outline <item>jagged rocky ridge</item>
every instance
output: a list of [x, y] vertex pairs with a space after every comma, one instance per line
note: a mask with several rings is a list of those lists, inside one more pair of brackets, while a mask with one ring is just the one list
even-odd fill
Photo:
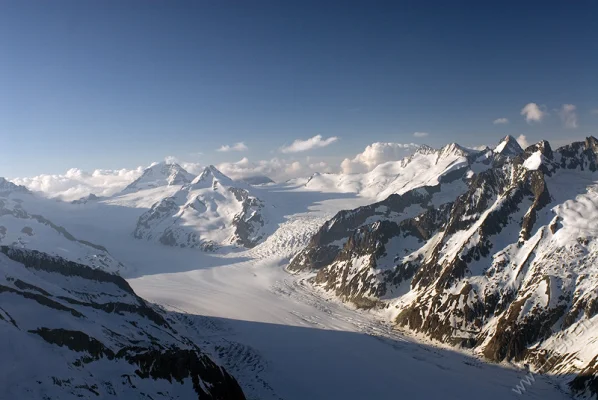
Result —
[[411, 188], [372, 205], [339, 213], [322, 227], [306, 248], [291, 261], [290, 270], [316, 270], [315, 283], [346, 300], [363, 307], [381, 306], [392, 310], [396, 326], [424, 334], [441, 342], [469, 347], [491, 360], [530, 364], [534, 370], [556, 374], [581, 374], [570, 385], [577, 393], [596, 396], [597, 392], [596, 358], [598, 347], [594, 340], [598, 310], [598, 279], [596, 273], [598, 254], [598, 140], [594, 137], [553, 150], [548, 142], [543, 141], [522, 150], [512, 137], [506, 137], [495, 149], [469, 154], [466, 165], [447, 178], [439, 178], [437, 185]]
[[221, 367], [215, 364], [196, 344], [199, 340], [183, 335], [185, 330], [178, 319], [148, 304], [136, 295], [126, 281], [118, 276], [36, 251], [0, 246], [0, 328], [1, 334], [0, 349], [6, 362], [0, 364], [0, 373], [4, 379], [0, 394], [2, 398], [41, 398], [49, 400], [99, 397], [103, 398], [226, 399], [244, 399], [244, 395], [236, 380]]
[[209, 166], [190, 183], [182, 186], [179, 190], [155, 203], [150, 209], [139, 217], [133, 236], [138, 239], [155, 240], [164, 245], [192, 248], [197, 248], [208, 251], [215, 250], [224, 245], [233, 245], [251, 248], [266, 237], [265, 228], [269, 218], [265, 203], [253, 193], [253, 188], [246, 183], [234, 181], [220, 172], [213, 166]]

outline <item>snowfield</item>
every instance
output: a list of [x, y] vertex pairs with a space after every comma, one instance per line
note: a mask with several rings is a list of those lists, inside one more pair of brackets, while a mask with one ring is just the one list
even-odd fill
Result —
[[[490, 364], [471, 351], [459, 350], [401, 330], [391, 323], [401, 309], [422, 294], [411, 291], [407, 280], [381, 297], [383, 306], [366, 311], [340, 301], [333, 293], [314, 283], [315, 271], [290, 272], [287, 268], [295, 255], [304, 250], [326, 223], [332, 233], [343, 221], [332, 219], [342, 210], [353, 210], [343, 214], [344, 221], [359, 218], [358, 208], [364, 208], [363, 223], [379, 230], [385, 219], [434, 221], [435, 216], [426, 215], [468, 191], [467, 180], [488, 169], [491, 156], [504, 161], [523, 151], [509, 137], [495, 149], [475, 153], [453, 143], [438, 150], [424, 147], [404, 160], [382, 164], [369, 173], [349, 175], [317, 174], [308, 179], [256, 186], [232, 181], [211, 166], [195, 179], [177, 165], [155, 164], [122, 192], [109, 198], [90, 197], [71, 203], [46, 199], [4, 183], [6, 193], [0, 191], [5, 211], [0, 217], [0, 226], [5, 226], [12, 245], [46, 252], [121, 274], [140, 297], [161, 307], [182, 337], [189, 338], [237, 379], [248, 399], [377, 399], [482, 398], [492, 400], [525, 397], [550, 400], [571, 398], [568, 385], [571, 375], [549, 376], [535, 375], [531, 384], [520, 383], [530, 375], [511, 363]], [[547, 242], [540, 230], [519, 246], [512, 244], [520, 230], [509, 227], [493, 238], [495, 246], [503, 250], [495, 255], [495, 262], [506, 260], [516, 267], [504, 281], [514, 286], [531, 253], [539, 246], [572, 248], [576, 239], [597, 235], [594, 219], [598, 218], [598, 195], [590, 173], [568, 176], [566, 172], [547, 181], [559, 206], [536, 215], [542, 225], [557, 217], [561, 227]], [[425, 243], [415, 237], [397, 236], [389, 241], [378, 270], [370, 269], [368, 252], [340, 262], [340, 269], [348, 267], [348, 281], [363, 270], [376, 276], [390, 270], [396, 260], [428, 259], [430, 251], [440, 243], [441, 234], [435, 233]], [[491, 193], [492, 206], [479, 215], [464, 215], [475, 223], [451, 237], [439, 255], [439, 262], [460, 258], [480, 245], [480, 226], [489, 214], [505, 205]], [[535, 307], [548, 307], [561, 295], [549, 279], [533, 286], [521, 310], [521, 316], [531, 314]], [[248, 246], [234, 239], [239, 216], [262, 236]], [[588, 363], [598, 347], [590, 331], [578, 336], [580, 346], [588, 347], [587, 356], [574, 360], [579, 369]], [[522, 167], [530, 171], [545, 168], [542, 154], [530, 156]], [[177, 229], [177, 245], [167, 245], [156, 236]], [[219, 245], [212, 247], [187, 245], [192, 234]], [[523, 197], [521, 210], [514, 211], [513, 218], [522, 219], [531, 200]], [[400, 196], [369, 206], [395, 192], [415, 202], [403, 204]], [[458, 296], [466, 285], [459, 283], [447, 291], [446, 296]], [[349, 240], [342, 235], [328, 245], [341, 249]], [[474, 274], [482, 274], [485, 266], [474, 260], [469, 267]], [[118, 266], [95, 264], [91, 260], [100, 255]], [[6, 378], [26, 369], [22, 364], [18, 370], [0, 369]], [[472, 296], [458, 299], [459, 308], [473, 303]], [[558, 347], [558, 342], [546, 341], [543, 348]], [[0, 320], [11, 320], [0, 306]], [[473, 276], [470, 285], [480, 285], [481, 278]], [[13, 345], [4, 342], [2, 349], [9, 353]], [[571, 199], [571, 188], [580, 194]], [[428, 209], [416, 201], [428, 201]], [[61, 225], [43, 224], [46, 219]], [[165, 385], [172, 395], [178, 392]], [[63, 231], [73, 238], [66, 241]]]
[[[474, 398], [503, 399], [520, 397], [512, 389], [525, 374], [507, 365], [492, 365], [470, 355], [439, 347], [399, 332], [385, 321], [384, 311], [378, 314], [356, 310], [315, 289], [309, 282], [310, 274], [290, 275], [285, 269], [291, 256], [304, 247], [320, 226], [340, 209], [353, 208], [370, 203], [371, 199], [354, 194], [315, 191], [296, 184], [260, 186], [260, 197], [273, 203], [285, 217], [267, 240], [253, 248], [224, 253], [169, 247], [134, 239], [130, 233], [135, 221], [150, 205], [149, 197], [159, 198], [158, 189], [150, 188], [146, 197], [137, 192], [83, 205], [56, 203], [46, 213], [51, 214], [75, 234], [104, 244], [114, 256], [130, 268], [129, 282], [138, 295], [176, 313], [204, 338], [203, 348], [212, 349], [211, 356], [237, 378], [249, 399], [394, 399], [398, 398], [425, 399], [440, 396], [451, 399]], [[563, 399], [569, 396], [553, 382], [538, 376], [525, 395], [540, 399]], [[172, 194], [170, 186], [162, 188]]]

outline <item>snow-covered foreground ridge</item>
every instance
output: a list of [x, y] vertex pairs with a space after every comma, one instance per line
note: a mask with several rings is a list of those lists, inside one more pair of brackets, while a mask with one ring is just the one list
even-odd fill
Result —
[[[199, 389], [216, 399], [220, 389], [237, 391], [229, 373], [236, 378], [248, 399], [395, 398], [399, 392], [412, 399], [434, 397], [440, 390], [427, 382], [435, 381], [446, 398], [509, 398], [522, 375], [515, 370], [487, 364], [469, 356], [420, 344], [400, 332], [407, 330], [488, 359], [532, 365], [532, 369], [560, 375], [561, 389], [554, 389], [552, 380], [538, 379], [527, 392], [538, 398], [564, 398], [571, 389], [578, 395], [595, 395], [597, 347], [594, 343], [597, 287], [595, 283], [598, 141], [592, 138], [553, 151], [545, 141], [523, 149], [509, 136], [492, 149], [476, 151], [452, 143], [438, 150], [423, 145], [411, 157], [383, 164], [364, 174], [322, 174], [281, 184], [253, 185], [232, 180], [211, 166], [196, 178], [174, 163], [154, 164], [122, 192], [107, 198], [91, 196], [70, 203], [48, 199], [0, 179], [0, 245], [7, 246], [0, 258], [5, 290], [0, 293], [0, 327], [10, 333], [11, 343], [22, 343], [50, 361], [26, 375], [29, 364], [25, 350], [14, 373], [8, 365], [5, 376], [12, 377], [11, 394], [66, 398], [70, 396], [143, 398], [202, 398]], [[163, 369], [183, 360], [186, 366], [203, 365], [207, 370], [190, 367], [169, 375]], [[52, 265], [70, 265], [63, 269], [48, 270]], [[135, 293], [165, 309], [143, 301]], [[27, 393], [37, 379], [40, 386]], [[127, 277], [134, 293], [121, 277]]]
[[[468, 347], [492, 361], [508, 361], [529, 364], [534, 371], [564, 375], [579, 374], [570, 384], [577, 394], [596, 396], [598, 392], [598, 323], [598, 140], [594, 137], [553, 150], [547, 141], [543, 141], [522, 150], [512, 137], [506, 137], [495, 149], [463, 154], [458, 166], [430, 180], [428, 171], [421, 172], [427, 179], [411, 178], [410, 183], [378, 203], [341, 212], [325, 223], [311, 239], [309, 245], [292, 260], [290, 269], [296, 271], [317, 271], [314, 282], [344, 300], [362, 307], [380, 309], [398, 326], [455, 346]], [[442, 159], [441, 151], [436, 153], [437, 166]]]
[[198, 337], [184, 335], [185, 328], [175, 316], [152, 307], [136, 295], [125, 280], [115, 275], [38, 252], [0, 246], [0, 346], [4, 361], [0, 365], [0, 398], [9, 399], [146, 398], [182, 399], [245, 399], [243, 392], [233, 377], [211, 360], [198, 346]]

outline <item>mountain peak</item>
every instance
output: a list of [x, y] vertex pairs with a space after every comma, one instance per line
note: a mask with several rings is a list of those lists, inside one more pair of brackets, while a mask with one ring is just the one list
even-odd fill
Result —
[[551, 147], [548, 141], [544, 140], [541, 140], [541, 141], [531, 146], [530, 146], [526, 149], [526, 153], [536, 152], [540, 152], [544, 157], [551, 159], [553, 155], [553, 152]]
[[593, 136], [590, 136], [585, 139], [585, 145], [587, 149], [595, 149], [595, 151], [598, 151], [598, 139]]
[[25, 193], [29, 193], [31, 191], [24, 186], [18, 185], [13, 183], [2, 177], [0, 177], [0, 193], [17, 192]]
[[232, 183], [232, 179], [225, 175], [220, 171], [213, 165], [208, 165], [210, 166], [205, 167], [201, 174], [196, 177], [191, 183], [191, 184], [195, 186], [202, 182], [207, 182], [210, 177], [222, 183]]
[[442, 147], [439, 151], [440, 158], [441, 157], [454, 156], [458, 156], [467, 157], [472, 151], [458, 144], [453, 142]]
[[524, 152], [523, 150], [515, 138], [510, 135], [506, 135], [501, 141], [494, 150], [494, 152], [503, 156], [510, 157], [516, 156]]
[[193, 180], [193, 175], [188, 172], [174, 161], [165, 161], [156, 163], [145, 169], [142, 175], [123, 190], [123, 192], [131, 192], [163, 186], [183, 185], [189, 183]]

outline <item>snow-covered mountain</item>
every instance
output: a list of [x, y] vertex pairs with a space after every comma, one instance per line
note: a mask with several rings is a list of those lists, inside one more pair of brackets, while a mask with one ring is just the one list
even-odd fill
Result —
[[14, 193], [27, 194], [31, 193], [30, 192], [27, 188], [23, 186], [17, 185], [9, 181], [2, 177], [0, 177], [0, 196], [4, 196], [4, 197]]
[[37, 197], [23, 186], [18, 186], [0, 177], [0, 244], [41, 251], [50, 254], [57, 255], [72, 261], [87, 265], [94, 268], [99, 268], [109, 271], [121, 273], [125, 271], [125, 266], [114, 258], [105, 247], [76, 237], [62, 226], [46, 217], [39, 212], [40, 204], [50, 204], [52, 200]]
[[244, 395], [236, 380], [221, 367], [217, 365], [196, 345], [202, 338], [185, 336], [186, 329], [176, 317], [149, 304], [136, 295], [127, 282], [119, 276], [35, 251], [0, 246], [0, 348], [5, 361], [0, 364], [0, 375], [3, 383], [0, 389], [0, 399], [45, 399], [50, 400], [83, 398], [172, 399], [244, 399]]
[[[553, 150], [548, 142], [543, 141], [522, 150], [512, 137], [507, 137], [493, 150], [459, 153], [459, 146], [451, 145], [437, 151], [426, 149], [403, 161], [395, 171], [399, 179], [410, 176], [404, 185], [388, 183], [393, 194], [374, 204], [339, 213], [320, 228], [307, 247], [291, 261], [290, 270], [316, 270], [314, 282], [343, 299], [362, 307], [382, 307], [399, 327], [421, 333], [442, 342], [471, 348], [492, 361], [510, 361], [530, 364], [534, 370], [556, 374], [580, 374], [570, 386], [580, 394], [597, 395], [598, 345], [595, 338], [598, 309], [598, 282], [596, 271], [598, 256], [598, 140], [594, 137]], [[441, 166], [443, 156], [452, 160]], [[438, 161], [424, 163], [427, 158]]]
[[157, 163], [145, 169], [141, 176], [126, 187], [121, 193], [130, 193], [162, 186], [179, 186], [190, 183], [194, 179], [194, 175], [189, 173], [177, 163], [164, 161], [164, 162]]
[[251, 186], [243, 182], [234, 181], [220, 172], [213, 166], [209, 166], [192, 181], [173, 193], [170, 193], [152, 205], [150, 209], [140, 216], [133, 234], [135, 238], [156, 241], [164, 245], [209, 250], [214, 250], [222, 246], [233, 245], [251, 248], [264, 239], [269, 218], [267, 205], [255, 195]]
[[496, 147], [493, 152], [507, 158], [514, 157], [520, 155], [524, 151], [519, 144], [515, 138], [509, 135], [504, 138]]
[[358, 174], [348, 174], [316, 173], [304, 182], [304, 187], [309, 190], [328, 192], [333, 191], [357, 193], [361, 196], [378, 200], [383, 200], [392, 194], [405, 192], [413, 188], [424, 186], [430, 186], [438, 184], [438, 180], [444, 176], [461, 169], [469, 164], [471, 159], [480, 157], [484, 152], [465, 148], [454, 143], [446, 146], [439, 150], [435, 150], [427, 146], [420, 146], [413, 155], [398, 161], [392, 161], [381, 164], [368, 173]]

